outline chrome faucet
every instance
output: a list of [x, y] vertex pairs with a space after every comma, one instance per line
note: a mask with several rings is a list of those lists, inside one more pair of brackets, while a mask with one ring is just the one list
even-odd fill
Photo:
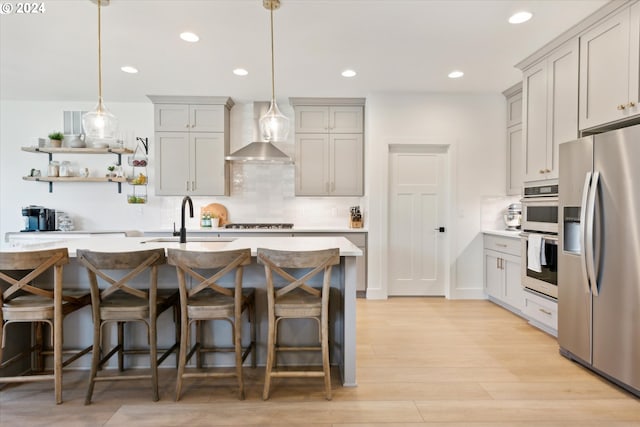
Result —
[[185, 206], [188, 201], [189, 207], [190, 216], [192, 219], [194, 215], [193, 212], [193, 204], [191, 199], [189, 196], [185, 196], [182, 201], [181, 212], [181, 226], [179, 234], [180, 234], [180, 243], [186, 243], [186, 238], [185, 215]]

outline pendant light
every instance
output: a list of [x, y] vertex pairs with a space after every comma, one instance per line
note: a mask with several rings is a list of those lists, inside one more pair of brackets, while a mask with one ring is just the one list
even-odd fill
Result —
[[263, 6], [270, 11], [271, 57], [271, 72], [272, 94], [269, 110], [260, 118], [259, 122], [260, 130], [265, 141], [272, 142], [284, 142], [287, 138], [289, 130], [289, 119], [280, 112], [275, 99], [274, 43], [273, 18], [273, 10], [280, 8], [280, 0], [263, 0]]
[[[85, 113], [82, 118], [83, 127], [87, 137], [93, 139], [109, 139], [114, 138], [117, 131], [118, 122], [116, 117], [104, 106], [102, 94], [102, 71], [101, 48], [101, 4], [103, 0], [97, 0], [98, 10], [98, 94], [99, 94], [97, 107], [92, 111]], [[104, 0], [108, 4], [108, 0]]]

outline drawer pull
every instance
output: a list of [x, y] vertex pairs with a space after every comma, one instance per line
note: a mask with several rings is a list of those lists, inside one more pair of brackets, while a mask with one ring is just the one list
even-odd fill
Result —
[[552, 316], [552, 312], [544, 309], [543, 308], [539, 308], [539, 311], [545, 314], [550, 316], [551, 314]]
[[619, 110], [623, 110], [627, 107], [623, 104], [621, 104], [617, 106], [617, 109]]
[[499, 247], [505, 247], [506, 249], [507, 245], [508, 244], [497, 243], [494, 244]]

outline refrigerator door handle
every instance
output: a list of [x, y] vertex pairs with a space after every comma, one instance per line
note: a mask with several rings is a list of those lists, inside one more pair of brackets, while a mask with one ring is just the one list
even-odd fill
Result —
[[586, 245], [585, 251], [587, 271], [592, 293], [593, 295], [597, 297], [599, 293], [598, 289], [597, 276], [595, 270], [595, 260], [594, 237], [593, 232], [594, 228], [595, 206], [598, 190], [598, 186], [600, 174], [599, 171], [594, 171], [591, 183], [591, 189], [588, 200], [588, 205], [587, 210], [588, 214], [586, 228]]
[[587, 228], [586, 224], [587, 220], [587, 209], [588, 197], [590, 192], [591, 186], [592, 172], [590, 171], [586, 173], [584, 184], [581, 203], [580, 224], [581, 229], [580, 232], [580, 237], [581, 257], [580, 257], [583, 282], [585, 286], [586, 293], [590, 293], [589, 278], [587, 267], [586, 242], [586, 232]]

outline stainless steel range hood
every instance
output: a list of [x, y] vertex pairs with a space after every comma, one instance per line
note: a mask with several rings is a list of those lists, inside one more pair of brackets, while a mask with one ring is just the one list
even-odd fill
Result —
[[226, 160], [241, 162], [261, 162], [284, 163], [293, 163], [293, 160], [270, 142], [263, 140], [260, 131], [259, 124], [259, 120], [267, 111], [269, 107], [269, 102], [253, 102], [254, 115], [253, 120], [253, 142], [247, 145], [225, 157]]

